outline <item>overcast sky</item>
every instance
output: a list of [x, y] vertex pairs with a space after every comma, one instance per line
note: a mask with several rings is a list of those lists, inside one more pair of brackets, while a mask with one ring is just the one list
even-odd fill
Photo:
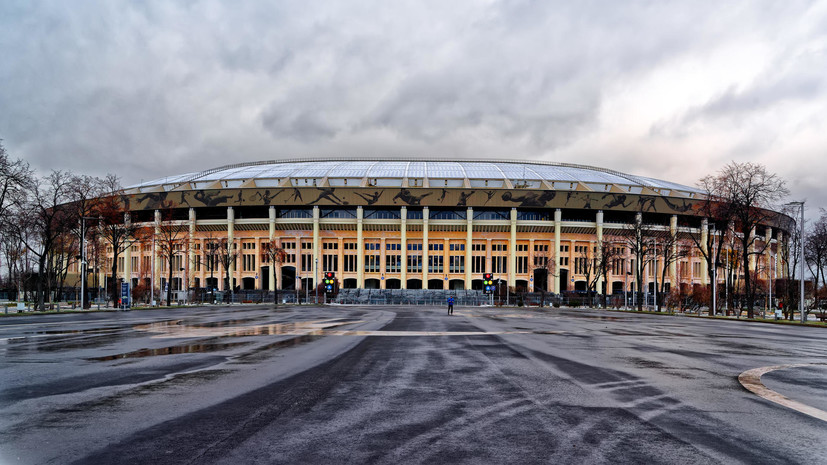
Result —
[[12, 157], [25, 159], [41, 172], [57, 169], [100, 175], [110, 172], [120, 175], [124, 184], [239, 162], [299, 157], [360, 156], [528, 159], [593, 165], [692, 185], [732, 160], [760, 162], [787, 180], [792, 199], [808, 199], [808, 210], [827, 206], [827, 5], [827, 1], [508, 1], [122, 1], [0, 1], [0, 138]]

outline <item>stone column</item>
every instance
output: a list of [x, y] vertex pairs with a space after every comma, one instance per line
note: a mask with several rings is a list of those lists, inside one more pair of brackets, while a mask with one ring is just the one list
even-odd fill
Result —
[[320, 241], [319, 225], [320, 211], [318, 206], [313, 206], [313, 254], [311, 266], [312, 268], [314, 288], [315, 289], [321, 281], [320, 276], [320, 268], [324, 268], [321, 263], [320, 250], [321, 246]]
[[362, 289], [364, 288], [364, 258], [363, 235], [363, 210], [362, 206], [357, 206], [357, 256], [356, 260], [357, 278], [357, 288]]
[[237, 256], [238, 251], [234, 242], [234, 212], [233, 207], [228, 207], [227, 212], [227, 253], [236, 258], [230, 263], [228, 274], [225, 278], [227, 282], [226, 284], [222, 283], [222, 285], [228, 285], [229, 289], [225, 288], [222, 290], [226, 291], [234, 288], [234, 283], [236, 264], [241, 257]]
[[196, 213], [194, 208], [189, 208], [189, 227], [188, 244], [187, 263], [185, 267], [186, 271], [186, 282], [184, 289], [188, 291], [191, 286], [190, 284], [194, 277], [194, 270], [193, 266], [195, 261], [195, 244], [196, 222]]
[[401, 267], [401, 289], [407, 289], [407, 261], [408, 257], [407, 242], [407, 208], [402, 205], [400, 212], [400, 228], [401, 260], [402, 260]]
[[473, 221], [473, 209], [469, 206], [467, 209], [466, 228], [465, 255], [465, 290], [472, 290], [472, 272], [471, 268], [472, 256]]
[[510, 287], [514, 287], [516, 283], [516, 248], [517, 226], [517, 209], [512, 207], [510, 217], [510, 237], [508, 255], [508, 262], [507, 285]]
[[703, 256], [710, 257], [702, 263], [701, 276], [701, 282], [704, 286], [710, 284], [710, 280], [708, 274], [708, 264], [712, 262], [715, 258], [711, 256], [712, 251], [708, 250], [707, 244], [709, 239], [709, 223], [707, 217], [702, 220], [700, 243]]
[[562, 214], [561, 209], [556, 209], [554, 213], [554, 237], [553, 250], [554, 270], [557, 275], [554, 279], [553, 292], [559, 294], [561, 290], [560, 275], [561, 275], [560, 266], [560, 254], [561, 230]]
[[528, 258], [529, 284], [529, 292], [534, 292], [535, 286], [537, 283], [534, 282], [534, 266], [535, 252], [534, 250], [535, 246], [535, 242], [533, 238], [529, 238], [528, 254]]
[[[132, 264], [131, 260], [132, 256], [132, 245], [131, 238], [127, 237], [125, 241], [126, 245], [124, 253], [124, 260], [125, 260], [123, 273], [125, 282], [129, 283], [131, 290], [132, 282]], [[124, 215], [124, 222], [127, 227], [131, 224], [130, 214], [127, 211]], [[131, 295], [130, 298], [131, 301]]]
[[[603, 232], [604, 214], [602, 210], [599, 210], [596, 215], [596, 233], [597, 243], [596, 252], [592, 252], [598, 254], [593, 258], [597, 260], [594, 263], [600, 264], [603, 254], [602, 247], [603, 249]], [[608, 285], [608, 281], [606, 276], [602, 276], [602, 281], [604, 288]], [[603, 290], [598, 284], [597, 289], [598, 294], [602, 294]], [[596, 272], [599, 270], [595, 270], [595, 274]]]
[[772, 260], [771, 248], [772, 232], [772, 228], [767, 227], [765, 233], [765, 239], [764, 237], [765, 244], [766, 268], [765, 273], [768, 280], [772, 279], [772, 270], [770, 265]]
[[428, 289], [428, 259], [429, 255], [428, 244], [429, 229], [428, 225], [429, 219], [429, 207], [423, 207], [423, 226], [422, 231], [423, 243], [422, 254], [423, 266], [422, 275], [423, 289]]
[[670, 219], [670, 233], [672, 238], [673, 244], [671, 253], [673, 258], [675, 258], [670, 265], [669, 274], [670, 272], [670, 289], [679, 289], [679, 283], [677, 270], [678, 266], [678, 261], [676, 258], [678, 253], [677, 232], [677, 225], [678, 219], [677, 215], [672, 215]]
[[[153, 275], [153, 284], [159, 288], [160, 294], [163, 294], [163, 288], [160, 281], [160, 257], [158, 253], [157, 237], [160, 235], [161, 215], [160, 210], [155, 210], [154, 215], [154, 224], [155, 222], [152, 256], [152, 260], [154, 264]], [[159, 302], [161, 299], [159, 296]]]
[[379, 253], [380, 263], [380, 289], [386, 289], [386, 285], [385, 283], [388, 278], [385, 275], [387, 274], [386, 261], [386, 238], [381, 236], [379, 245], [380, 249]]
[[[281, 271], [278, 263], [274, 261], [271, 259], [269, 277], [269, 290], [274, 292], [277, 288], [277, 282], [280, 282], [281, 276]], [[276, 246], [275, 239], [275, 228], [276, 210], [274, 206], [269, 207], [269, 218], [268, 223], [269, 227], [268, 242], [269, 246]], [[282, 246], [278, 243], [278, 247]]]

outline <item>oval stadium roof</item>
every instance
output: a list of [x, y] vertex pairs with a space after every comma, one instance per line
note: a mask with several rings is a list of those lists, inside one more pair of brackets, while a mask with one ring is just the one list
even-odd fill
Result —
[[576, 185], [599, 191], [618, 191], [638, 193], [647, 188], [667, 196], [694, 197], [704, 194], [699, 189], [657, 179], [631, 175], [607, 169], [573, 164], [525, 161], [466, 160], [450, 161], [427, 159], [408, 160], [357, 158], [343, 158], [324, 161], [304, 159], [255, 162], [229, 165], [208, 170], [156, 179], [127, 187], [127, 192], [165, 191], [230, 187], [323, 186], [427, 187], [492, 188], [535, 188], [574, 189]]

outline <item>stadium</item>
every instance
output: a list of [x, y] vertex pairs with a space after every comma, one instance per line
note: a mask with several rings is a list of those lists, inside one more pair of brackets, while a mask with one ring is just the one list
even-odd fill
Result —
[[[118, 271], [135, 285], [143, 280], [157, 288], [190, 289], [231, 287], [241, 290], [295, 290], [312, 288], [326, 271], [334, 273], [337, 286], [343, 289], [411, 289], [482, 290], [484, 272], [513, 290], [554, 292], [583, 291], [589, 287], [589, 263], [605, 239], [627, 228], [639, 219], [669, 237], [705, 238], [710, 230], [701, 207], [707, 196], [699, 189], [661, 180], [587, 166], [557, 163], [479, 160], [472, 161], [363, 159], [352, 158], [328, 160], [285, 160], [237, 164], [144, 182], [126, 188], [121, 198], [132, 222], [157, 228], [162, 222], [178, 222], [187, 232], [171, 284], [156, 247], [145, 238], [120, 255]], [[689, 253], [677, 260], [654, 267], [659, 258], [653, 257], [645, 264], [648, 289], [654, 289], [657, 269], [667, 266], [666, 288], [710, 283], [703, 254]], [[600, 280], [598, 291], [613, 293], [634, 290], [629, 252], [621, 246], [612, 267]], [[754, 232], [767, 247], [755, 269], [780, 270], [778, 248], [784, 233], [775, 225], [767, 225]], [[204, 257], [212, 242], [220, 239], [234, 245], [239, 255], [227, 272]], [[284, 250], [283, 259], [274, 264], [264, 252], [270, 243]]]

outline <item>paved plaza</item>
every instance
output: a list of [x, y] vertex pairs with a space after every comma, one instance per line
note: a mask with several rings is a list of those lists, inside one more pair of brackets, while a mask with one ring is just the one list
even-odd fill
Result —
[[133, 464], [350, 463], [827, 463], [827, 329], [581, 309], [535, 309], [458, 307], [450, 317], [442, 307], [279, 307], [268, 305], [14, 317], [0, 318], [0, 463], [128, 463]]

